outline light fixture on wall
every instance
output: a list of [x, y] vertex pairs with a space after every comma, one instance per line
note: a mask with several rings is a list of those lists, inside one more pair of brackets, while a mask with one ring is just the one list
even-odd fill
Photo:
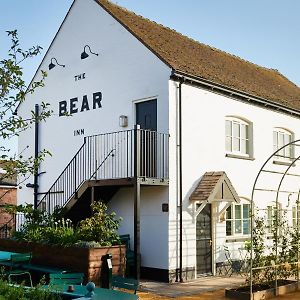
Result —
[[122, 127], [127, 127], [128, 125], [128, 117], [125, 115], [121, 115], [119, 118], [119, 126]]
[[85, 45], [84, 48], [84, 50], [81, 54], [81, 59], [87, 59], [85, 58], [89, 57], [89, 55], [86, 51], [85, 49], [88, 48], [90, 53], [97, 56], [100, 54], [92, 52], [90, 47], [89, 45]]
[[[53, 69], [56, 65], [63, 67], [64, 67], [66, 66], [58, 63], [56, 58], [53, 57], [51, 60], [50, 64], [49, 65], [49, 70]], [[55, 65], [52, 61], [54, 60], [56, 63]]]

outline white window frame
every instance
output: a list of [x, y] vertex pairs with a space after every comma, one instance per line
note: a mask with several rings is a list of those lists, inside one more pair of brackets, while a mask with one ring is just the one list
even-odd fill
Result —
[[[251, 222], [250, 214], [251, 204], [248, 200], [238, 204], [233, 204], [229, 206], [226, 210], [226, 226], [225, 232], [227, 238], [241, 236], [243, 237], [248, 236], [251, 234], [250, 229], [251, 231], [251, 226], [250, 222]], [[243, 211], [244, 211], [243, 207], [247, 205], [248, 207], [248, 217], [245, 217]], [[244, 221], [248, 221], [248, 232], [244, 233]], [[231, 234], [227, 234], [227, 226], [228, 222], [231, 222]], [[240, 207], [240, 218], [236, 218], [237, 207]], [[240, 232], [236, 232], [237, 224], [238, 221], [240, 224], [241, 231]], [[231, 211], [231, 218], [228, 218], [228, 212]]]
[[[274, 219], [275, 214], [276, 210], [276, 202], [269, 202], [266, 209], [266, 232], [268, 235], [272, 234], [272, 230]], [[279, 223], [282, 218], [282, 212], [283, 212], [282, 208], [282, 204], [280, 203], [278, 203], [279, 217]]]
[[292, 224], [294, 228], [296, 228], [298, 224], [297, 223], [297, 219], [298, 217], [299, 225], [300, 227], [300, 207], [298, 207], [298, 213], [297, 210], [297, 206], [293, 206], [292, 209]]
[[[273, 150], [274, 152], [278, 150], [278, 149], [294, 140], [294, 133], [290, 130], [278, 127], [273, 128]], [[278, 152], [274, 159], [275, 161], [284, 162], [289, 162], [293, 160], [294, 158], [294, 149], [293, 145], [289, 145]]]
[[[231, 116], [226, 116], [225, 121], [225, 149], [227, 154], [235, 155], [242, 157], [248, 157], [253, 158], [252, 143], [253, 139], [252, 128], [252, 123], [242, 118]], [[230, 124], [230, 126], [227, 125]], [[238, 133], [236, 131], [237, 129]]]

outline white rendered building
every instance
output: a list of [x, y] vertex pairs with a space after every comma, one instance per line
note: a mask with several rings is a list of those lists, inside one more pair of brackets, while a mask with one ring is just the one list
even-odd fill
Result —
[[[54, 113], [46, 122], [39, 123], [37, 136], [34, 128], [22, 133], [19, 139], [19, 150], [26, 156], [34, 155], [35, 145], [52, 153], [41, 165], [36, 180], [38, 186], [35, 190], [25, 185], [33, 182], [35, 178], [29, 178], [18, 192], [18, 203], [31, 202], [51, 212], [56, 205], [67, 206], [69, 217], [77, 221], [90, 214], [89, 204], [100, 199], [107, 203], [109, 208], [123, 218], [119, 234], [130, 234], [132, 245], [141, 261], [141, 277], [169, 281], [194, 278], [206, 274], [217, 274], [219, 263], [224, 260], [223, 246], [227, 245], [237, 255], [237, 250], [250, 235], [249, 209], [253, 182], [264, 161], [278, 147], [300, 137], [300, 89], [277, 71], [264, 68], [195, 41], [104, 0], [75, 0], [49, 48], [33, 80], [39, 79], [41, 69], [48, 72], [44, 87], [36, 90], [18, 109], [18, 115], [25, 117], [44, 101], [50, 103]], [[271, 168], [283, 170], [299, 150], [290, 147], [272, 163]], [[272, 199], [267, 199], [262, 191], [257, 197], [257, 206], [272, 207]]]

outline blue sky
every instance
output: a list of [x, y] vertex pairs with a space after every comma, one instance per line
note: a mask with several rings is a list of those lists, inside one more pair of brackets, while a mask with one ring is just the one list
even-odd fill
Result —
[[[277, 69], [300, 87], [300, 61], [299, 57], [300, 51], [300, 22], [299, 18], [300, 6], [300, 0], [168, 0], [114, 0], [112, 1], [150, 19], [176, 30], [196, 40], [215, 47], [265, 67]], [[37, 44], [43, 47], [44, 54], [58, 29], [73, 0], [2, 0], [0, 14], [0, 59], [4, 56], [9, 46], [5, 31], [14, 29], [18, 29], [22, 47], [26, 48]], [[24, 67], [25, 78], [28, 83], [44, 55], [42, 55], [27, 63]]]
[[[276, 69], [300, 86], [300, 40], [299, 36], [300, 30], [299, 14], [300, 10], [300, 0], [184, 0], [113, 0], [118, 4], [146, 17], [176, 30], [197, 40], [251, 61], [260, 65]], [[18, 29], [22, 43], [25, 47], [38, 44], [46, 50], [50, 43], [73, 0], [2, 0], [0, 14], [0, 54], [2, 58], [8, 46], [4, 30]], [[31, 77], [42, 57], [42, 56], [25, 66], [26, 80]]]

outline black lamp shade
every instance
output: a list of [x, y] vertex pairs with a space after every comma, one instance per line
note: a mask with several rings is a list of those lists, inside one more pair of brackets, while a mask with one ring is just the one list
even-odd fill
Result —
[[49, 70], [53, 69], [55, 66], [56, 65], [51, 62], [49, 65]]
[[85, 59], [90, 56], [88, 55], [85, 51], [81, 53], [81, 59]]

